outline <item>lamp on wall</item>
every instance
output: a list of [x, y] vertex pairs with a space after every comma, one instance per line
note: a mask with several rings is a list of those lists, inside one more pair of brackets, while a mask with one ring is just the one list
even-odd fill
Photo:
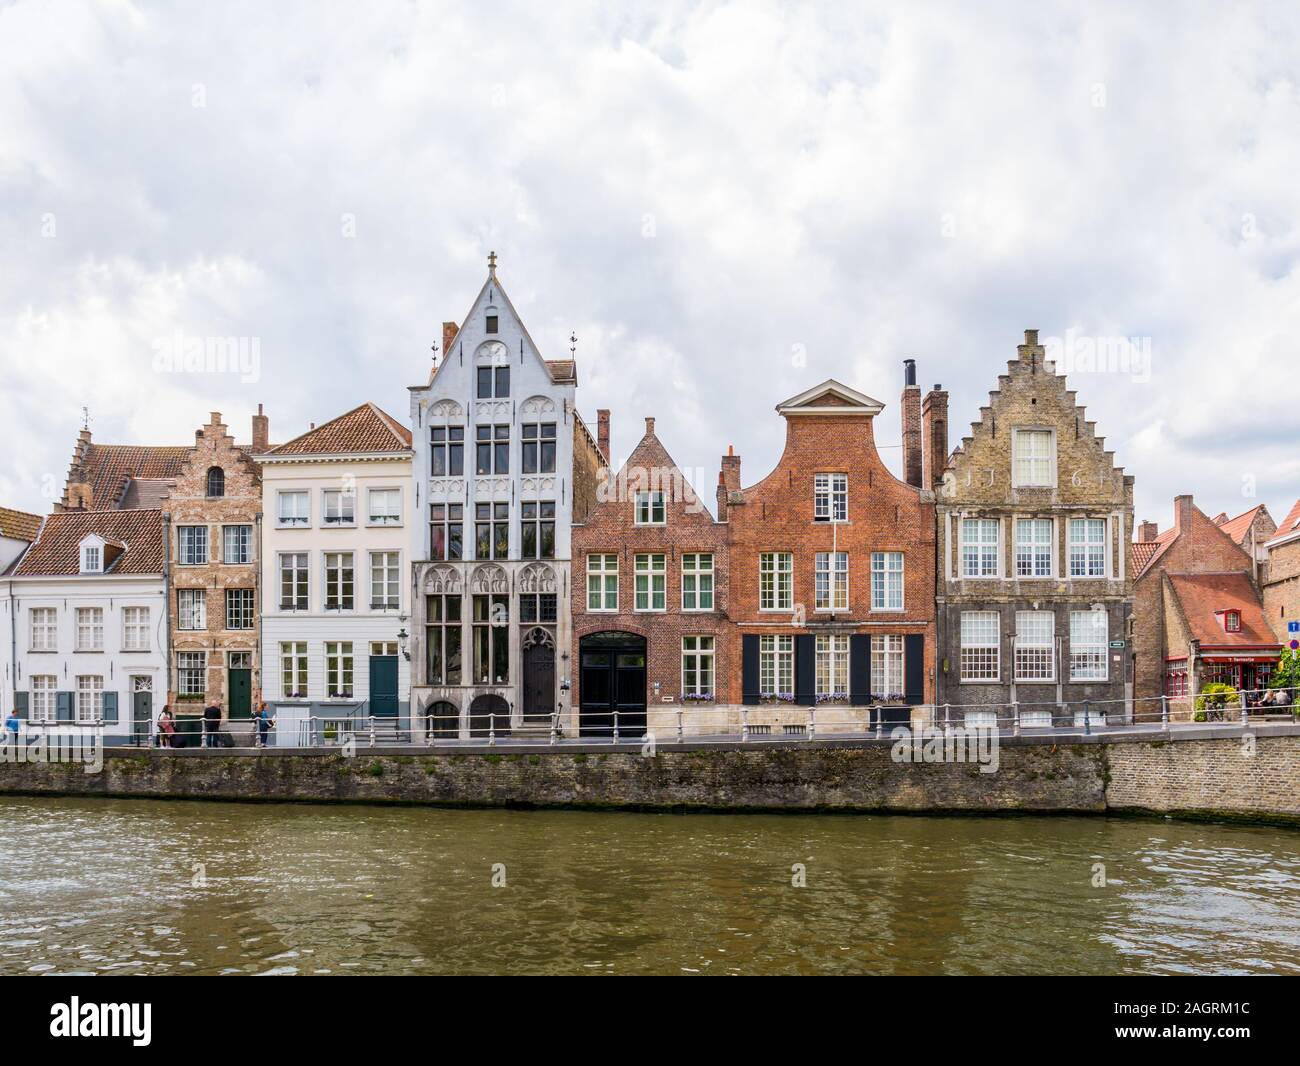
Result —
[[409, 636], [404, 626], [399, 631], [397, 635], [400, 650], [404, 658], [409, 662], [411, 657], [407, 647]]

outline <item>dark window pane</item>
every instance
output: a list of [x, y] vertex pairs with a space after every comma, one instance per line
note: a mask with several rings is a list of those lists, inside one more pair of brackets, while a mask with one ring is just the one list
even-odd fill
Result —
[[477, 523], [475, 527], [476, 559], [490, 559], [490, 523]]
[[503, 440], [509, 440], [510, 428], [508, 424], [494, 426], [494, 433], [495, 437], [498, 441]]
[[[446, 643], [445, 666], [446, 671], [445, 684], [450, 685], [461, 684], [461, 634], [459, 628], [451, 626], [446, 628]], [[457, 610], [457, 620], [459, 615], [459, 611]]]
[[445, 476], [447, 472], [446, 467], [446, 453], [445, 446], [435, 446], [431, 453], [432, 464], [431, 469], [432, 477]]
[[510, 389], [510, 367], [497, 367], [495, 370], [496, 397], [501, 398], [508, 397]]
[[445, 536], [446, 527], [440, 523], [431, 525], [431, 539], [430, 558], [437, 560], [443, 560], [447, 558]]
[[457, 522], [449, 528], [448, 545], [448, 553], [446, 558], [453, 560], [458, 560], [462, 558], [462, 544], [463, 536], [461, 523]]
[[537, 544], [537, 525], [533, 522], [525, 522], [522, 526], [521, 556], [525, 558], [536, 558]]
[[480, 367], [477, 371], [477, 398], [491, 398], [492, 394], [492, 367]]
[[505, 523], [498, 523], [494, 525], [495, 533], [495, 558], [504, 559], [508, 557], [508, 525]]
[[538, 472], [538, 444], [533, 441], [524, 441], [521, 448], [521, 473], [529, 474]]
[[463, 475], [463, 464], [464, 444], [452, 444], [448, 446], [449, 450], [448, 465], [448, 474], [455, 476], [459, 476]]
[[498, 315], [486, 315], [486, 332], [490, 334], [494, 334], [498, 332]]
[[476, 474], [483, 475], [492, 473], [491, 467], [492, 457], [492, 444], [481, 443], [476, 446]]
[[556, 444], [552, 441], [545, 441], [542, 443], [540, 472], [554, 473], [556, 469]]
[[507, 474], [509, 471], [509, 444], [495, 444], [495, 474]]
[[541, 557], [546, 558], [553, 558], [555, 551], [555, 522], [541, 522]]

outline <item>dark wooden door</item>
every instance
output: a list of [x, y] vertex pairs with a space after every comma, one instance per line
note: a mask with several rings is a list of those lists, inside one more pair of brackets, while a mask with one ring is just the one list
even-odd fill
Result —
[[538, 629], [528, 635], [523, 653], [523, 713], [525, 717], [550, 720], [555, 708], [555, 655], [553, 642], [545, 631]]
[[230, 720], [246, 720], [251, 718], [251, 670], [244, 668], [231, 668], [228, 672], [228, 689], [229, 695], [228, 716]]
[[133, 729], [135, 742], [140, 744], [147, 743], [150, 731], [150, 725], [152, 717], [152, 693], [148, 691], [134, 691], [132, 695], [133, 717]]
[[581, 642], [579, 728], [580, 736], [609, 736], [613, 734], [616, 714], [619, 738], [642, 736], [646, 729], [646, 641], [631, 634], [598, 634]]
[[377, 717], [396, 717], [398, 710], [398, 661], [396, 656], [372, 655], [369, 659], [369, 689], [370, 713]]

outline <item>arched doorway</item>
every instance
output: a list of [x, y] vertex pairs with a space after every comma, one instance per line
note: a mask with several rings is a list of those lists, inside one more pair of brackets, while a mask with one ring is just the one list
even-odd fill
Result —
[[580, 704], [579, 734], [585, 736], [612, 736], [616, 711], [619, 737], [639, 737], [646, 732], [646, 641], [644, 637], [625, 632], [603, 632], [584, 637], [580, 642]]
[[528, 631], [523, 640], [523, 714], [525, 724], [549, 724], [555, 708], [555, 650], [554, 639], [550, 632], [542, 627], [535, 627]]
[[426, 709], [426, 728], [429, 735], [442, 738], [458, 738], [460, 729], [459, 710], [454, 704], [446, 701], [436, 701]]
[[510, 733], [510, 706], [504, 698], [495, 694], [484, 694], [475, 698], [469, 706], [469, 727], [471, 737], [487, 737], [493, 729], [498, 736]]

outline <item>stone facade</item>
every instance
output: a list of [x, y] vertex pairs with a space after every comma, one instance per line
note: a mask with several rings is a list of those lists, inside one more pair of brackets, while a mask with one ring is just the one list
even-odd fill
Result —
[[938, 474], [937, 541], [941, 700], [967, 716], [1011, 718], [1014, 703], [1028, 725], [1060, 721], [1060, 704], [1094, 700], [1114, 722], [1130, 714], [1131, 680], [1129, 652], [1109, 645], [1129, 637], [1133, 590], [1130, 542], [1133, 520], [1133, 477], [1126, 475], [1045, 355], [1035, 330], [1029, 330], [971, 431]]
[[1280, 641], [1298, 638], [1300, 634], [1288, 631], [1288, 623], [1300, 622], [1300, 502], [1298, 500], [1266, 546], [1266, 562], [1263, 568], [1262, 591], [1266, 617]]

